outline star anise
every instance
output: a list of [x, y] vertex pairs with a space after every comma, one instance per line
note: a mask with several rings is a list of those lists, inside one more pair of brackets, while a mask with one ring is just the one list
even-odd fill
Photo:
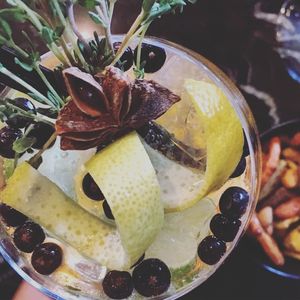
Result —
[[65, 70], [63, 72], [66, 85], [71, 99], [60, 112], [56, 124], [57, 135], [61, 135], [61, 148], [65, 150], [81, 150], [103, 145], [123, 135], [128, 132], [139, 128], [148, 122], [156, 119], [167, 111], [172, 105], [180, 100], [178, 96], [154, 81], [138, 80], [131, 81], [128, 75], [115, 67], [107, 67], [104, 77], [94, 77], [73, 67]]

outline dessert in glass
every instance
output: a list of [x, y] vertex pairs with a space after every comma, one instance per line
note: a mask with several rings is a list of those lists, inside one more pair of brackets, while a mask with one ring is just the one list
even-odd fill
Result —
[[72, 1], [38, 1], [34, 4], [19, 0], [7, 1], [12, 6], [2, 14], [20, 21], [28, 21], [32, 23], [51, 52], [41, 57], [28, 38], [28, 50], [18, 47], [10, 34], [9, 18], [2, 18], [3, 46], [1, 50], [0, 80], [10, 87], [2, 93], [0, 107], [2, 126], [0, 133], [1, 175], [0, 207], [1, 225], [0, 252], [15, 270], [27, 281], [51, 297], [62, 299], [140, 299], [150, 297], [162, 299], [175, 299], [201, 284], [222, 264], [242, 235], [255, 205], [259, 187], [260, 165], [260, 148], [252, 115], [241, 94], [222, 72], [201, 56], [180, 46], [161, 39], [144, 37], [152, 21], [168, 12], [175, 12], [183, 8], [183, 1], [143, 1], [140, 15], [125, 36], [112, 36], [109, 29], [115, 1], [78, 1], [90, 10], [89, 14], [95, 22], [103, 26], [106, 34], [102, 38], [95, 32], [93, 40], [85, 41], [75, 23]]

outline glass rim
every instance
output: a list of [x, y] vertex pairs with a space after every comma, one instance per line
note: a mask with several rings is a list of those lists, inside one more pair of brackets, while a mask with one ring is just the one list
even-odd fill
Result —
[[[245, 216], [246, 220], [239, 230], [234, 240], [227, 249], [225, 254], [219, 262], [203, 277], [197, 278], [190, 283], [179, 289], [174, 294], [167, 297], [163, 295], [151, 298], [157, 300], [161, 299], [174, 300], [185, 295], [199, 286], [209, 278], [224, 262], [232, 252], [245, 232], [250, 220], [251, 215], [254, 211], [257, 203], [260, 186], [261, 168], [261, 148], [258, 131], [251, 111], [246, 101], [241, 93], [229, 77], [215, 65], [200, 54], [176, 43], [157, 37], [147, 36], [143, 41], [156, 45], [165, 45], [176, 52], [188, 54], [189, 58], [202, 65], [205, 71], [205, 75], [215, 83], [223, 90], [235, 110], [242, 125], [249, 148], [250, 156], [250, 173], [251, 175], [249, 197], [250, 196], [249, 206]], [[48, 277], [46, 281], [52, 285], [60, 287], [58, 293], [63, 293], [70, 298], [63, 298], [55, 293], [48, 287], [44, 286], [35, 279], [31, 278], [14, 260], [0, 243], [0, 252], [4, 258], [15, 271], [27, 282], [49, 297], [60, 300], [81, 297], [80, 299], [92, 299], [72, 291]], [[125, 35], [120, 34], [118, 35], [113, 35], [113, 40], [117, 40]], [[50, 51], [41, 56], [45, 59], [53, 54]], [[12, 89], [5, 87], [1, 94], [6, 94]], [[0, 235], [3, 230], [0, 224]]]

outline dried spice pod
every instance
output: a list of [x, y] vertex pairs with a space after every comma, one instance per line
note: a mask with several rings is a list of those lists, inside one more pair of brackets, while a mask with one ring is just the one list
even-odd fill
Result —
[[108, 67], [102, 82], [103, 89], [109, 101], [111, 109], [111, 113], [117, 125], [121, 125], [129, 110], [131, 106], [131, 81], [128, 75], [117, 68], [113, 67]]
[[101, 85], [96, 81], [92, 75], [81, 71], [77, 67], [72, 67], [63, 71], [63, 75], [66, 85], [69, 94], [76, 105], [82, 112], [88, 115], [93, 117], [97, 117], [101, 116], [107, 112], [109, 106], [108, 101], [104, 93]]
[[[141, 80], [137, 80], [131, 83], [127, 75], [115, 67], [108, 67], [105, 74], [101, 79], [102, 86], [90, 75], [83, 72], [76, 68], [71, 68], [64, 71], [65, 80], [70, 94], [73, 99], [68, 103], [64, 107], [60, 112], [56, 124], [56, 128], [57, 134], [62, 136], [61, 147], [64, 150], [82, 150], [105, 144], [130, 131], [136, 129], [157, 118], [167, 111], [172, 105], [180, 100], [179, 97], [157, 83], [152, 81]], [[85, 94], [89, 94], [89, 89], [93, 95], [93, 101], [87, 101], [79, 87], [84, 85], [86, 89]], [[97, 103], [103, 103], [97, 107]], [[97, 102], [97, 94], [99, 98]]]

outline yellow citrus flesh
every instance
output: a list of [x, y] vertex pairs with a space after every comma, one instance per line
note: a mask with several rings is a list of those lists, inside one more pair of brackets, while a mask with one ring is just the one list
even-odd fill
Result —
[[101, 151], [85, 164], [86, 169], [97, 183], [110, 207], [115, 219], [116, 225], [121, 237], [122, 243], [127, 254], [134, 262], [138, 260], [154, 240], [156, 236], [163, 226], [164, 216], [164, 212], [160, 197], [160, 187], [154, 169], [146, 152], [137, 134], [133, 132], [118, 140]]
[[5, 188], [0, 193], [0, 197], [1, 201], [21, 212], [42, 226], [54, 236], [72, 246], [83, 255], [90, 258], [111, 269], [124, 269], [129, 268], [132, 262], [125, 252], [123, 248], [119, 234], [114, 228], [106, 224], [97, 218], [91, 215], [79, 206], [71, 199], [62, 192], [55, 184], [32, 167], [28, 163], [24, 162], [17, 167], [13, 175], [9, 179]]
[[[220, 188], [227, 180], [235, 169], [241, 157], [242, 153], [244, 140], [242, 127], [238, 117], [230, 102], [222, 91], [216, 85], [206, 82], [189, 79], [185, 81], [183, 92], [181, 97], [184, 104], [183, 109], [189, 109], [192, 113], [191, 124], [186, 124], [181, 126], [177, 124], [177, 127], [186, 127], [192, 131], [189, 139], [196, 148], [201, 144], [202, 150], [206, 153], [206, 157], [202, 159], [205, 168], [200, 170], [190, 169], [180, 166], [179, 163], [170, 160], [157, 151], [145, 146], [153, 165], [157, 172], [162, 191], [162, 201], [167, 212], [174, 212], [183, 210], [192, 206], [211, 192]], [[165, 124], [166, 128], [173, 127], [170, 120], [168, 124], [167, 120], [182, 118], [179, 112], [174, 110], [169, 113], [167, 112], [161, 124]], [[173, 132], [177, 130], [174, 126]], [[195, 137], [192, 140], [191, 135]], [[182, 141], [185, 142], [184, 136]]]

